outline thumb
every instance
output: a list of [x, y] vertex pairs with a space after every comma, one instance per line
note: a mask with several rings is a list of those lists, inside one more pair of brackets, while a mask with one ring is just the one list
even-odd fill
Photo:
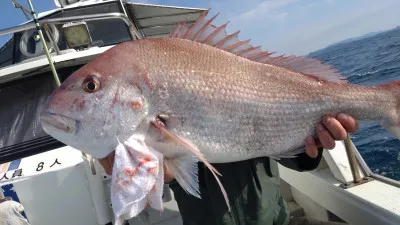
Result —
[[173, 174], [166, 164], [164, 163], [163, 162], [164, 176], [164, 183], [168, 183], [172, 181], [174, 178], [175, 180], [175, 178]]

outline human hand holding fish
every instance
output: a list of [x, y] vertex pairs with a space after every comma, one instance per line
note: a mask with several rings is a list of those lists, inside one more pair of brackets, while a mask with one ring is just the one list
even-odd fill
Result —
[[[103, 53], [73, 73], [51, 95], [47, 100], [41, 120], [44, 130], [53, 137], [96, 158], [104, 158], [116, 149], [113, 176], [123, 173], [130, 178], [131, 185], [138, 181], [133, 175], [140, 174], [142, 178], [150, 177], [141, 190], [136, 188], [137, 192], [128, 194], [149, 193], [139, 196], [154, 198], [159, 195], [159, 189], [153, 193], [151, 184], [159, 184], [163, 177], [164, 163], [184, 190], [200, 199], [197, 172], [197, 162], [203, 162], [217, 181], [229, 210], [230, 206], [227, 194], [218, 177], [219, 173], [210, 163], [227, 163], [262, 157], [269, 157], [275, 159], [292, 158], [303, 152], [315, 158], [318, 145], [330, 149], [334, 147], [334, 140], [343, 140], [349, 132], [357, 130], [356, 120], [377, 122], [400, 139], [400, 81], [373, 86], [362, 86], [348, 83], [345, 77], [330, 66], [314, 59], [298, 56], [270, 56], [274, 54], [248, 44], [250, 40], [240, 41], [237, 36], [238, 32], [228, 35], [225, 30], [226, 24], [218, 27], [211, 23], [216, 16], [207, 21], [207, 12], [189, 27], [180, 22], [167, 38], [141, 39], [119, 44]], [[101, 164], [111, 167], [112, 163], [106, 159]], [[125, 171], [123, 164], [133, 166]], [[127, 187], [126, 179], [121, 185]], [[124, 201], [121, 193], [119, 200]], [[126, 187], [125, 191], [133, 190]]]

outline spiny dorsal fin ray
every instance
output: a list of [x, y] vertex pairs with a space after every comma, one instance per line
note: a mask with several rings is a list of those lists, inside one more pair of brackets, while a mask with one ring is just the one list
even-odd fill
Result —
[[320, 80], [326, 80], [341, 83], [347, 83], [347, 79], [336, 70], [331, 65], [325, 64], [318, 60], [301, 56], [296, 56], [292, 55], [288, 56], [270, 56], [276, 52], [262, 51], [261, 46], [253, 47], [250, 43], [249, 45], [250, 40], [241, 41], [238, 37], [239, 31], [229, 35], [226, 31], [226, 27], [229, 22], [226, 23], [220, 26], [216, 26], [211, 22], [220, 14], [218, 13], [210, 19], [206, 18], [208, 14], [209, 10], [206, 10], [191, 26], [186, 27], [186, 21], [183, 23], [178, 23], [174, 30], [169, 35], [170, 38], [179, 38], [186, 39], [206, 44], [226, 51], [248, 59], [254, 61], [281, 67], [310, 76], [314, 77]]

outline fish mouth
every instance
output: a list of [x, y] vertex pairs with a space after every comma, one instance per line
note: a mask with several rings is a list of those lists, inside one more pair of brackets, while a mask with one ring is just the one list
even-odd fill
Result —
[[43, 128], [50, 127], [52, 127], [65, 132], [68, 133], [74, 133], [76, 129], [77, 125], [77, 120], [64, 116], [58, 114], [50, 113], [45, 113], [40, 116], [41, 123], [42, 121]]

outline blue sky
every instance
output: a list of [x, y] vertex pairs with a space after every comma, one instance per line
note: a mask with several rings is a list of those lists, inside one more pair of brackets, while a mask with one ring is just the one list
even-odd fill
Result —
[[[241, 31], [239, 37], [244, 40], [250, 38], [253, 45], [261, 45], [264, 50], [275, 51], [281, 54], [292, 54], [303, 55], [333, 43], [347, 38], [359, 36], [370, 32], [387, 30], [400, 25], [400, 16], [398, 16], [400, 1], [396, 0], [279, 0], [206, 0], [198, 1], [176, 0], [140, 0], [134, 2], [140, 2], [178, 6], [211, 8], [211, 13], [221, 12], [216, 21], [217, 25], [230, 21], [228, 32]], [[0, 29], [17, 25], [25, 21], [24, 15], [18, 10], [14, 9], [9, 0], [0, 0]], [[55, 8], [54, 0], [32, 0], [36, 11], [41, 12]], [[0, 45], [7, 39], [0, 36]], [[26, 0], [18, 0], [23, 5], [27, 5]]]

